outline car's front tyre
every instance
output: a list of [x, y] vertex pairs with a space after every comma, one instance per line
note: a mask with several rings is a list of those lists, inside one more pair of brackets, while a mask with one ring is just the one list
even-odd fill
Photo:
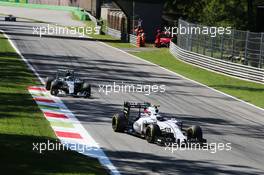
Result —
[[83, 84], [82, 90], [84, 94], [84, 98], [90, 98], [91, 96], [91, 85], [89, 83], [85, 82]]
[[195, 125], [191, 126], [191, 127], [187, 129], [187, 139], [195, 139], [200, 142], [204, 141], [203, 140], [203, 133], [201, 127], [197, 125]]
[[54, 79], [53, 77], [47, 77], [45, 81], [45, 88], [46, 90], [50, 90], [51, 88], [51, 84]]
[[124, 115], [122, 114], [117, 114], [119, 113], [115, 114], [114, 114], [112, 118], [112, 127], [115, 132], [124, 132], [126, 128], [127, 124], [127, 121]]
[[60, 82], [59, 82], [55, 80], [55, 81], [52, 82], [51, 85], [50, 91], [51, 95], [57, 96], [59, 92], [59, 88]]
[[146, 129], [145, 136], [146, 140], [150, 143], [154, 143], [157, 137], [158, 137], [162, 134], [161, 133], [159, 126], [156, 124], [151, 124], [149, 125], [148, 125]]

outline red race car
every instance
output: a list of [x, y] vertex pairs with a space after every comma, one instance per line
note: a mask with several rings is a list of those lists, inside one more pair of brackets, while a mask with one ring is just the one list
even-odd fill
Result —
[[170, 42], [172, 38], [170, 34], [171, 33], [159, 32], [158, 32], [156, 36], [155, 43], [155, 47], [168, 47], [170, 46]]

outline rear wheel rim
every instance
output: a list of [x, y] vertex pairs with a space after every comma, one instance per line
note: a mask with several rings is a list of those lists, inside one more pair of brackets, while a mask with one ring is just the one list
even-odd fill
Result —
[[147, 130], [146, 133], [146, 140], [149, 142], [151, 142], [151, 135], [149, 130]]
[[57, 96], [58, 92], [58, 90], [51, 90], [51, 94], [55, 96]]
[[117, 124], [116, 120], [116, 117], [114, 117], [112, 121], [112, 127], [115, 131], [117, 127], [117, 126], [116, 122]]

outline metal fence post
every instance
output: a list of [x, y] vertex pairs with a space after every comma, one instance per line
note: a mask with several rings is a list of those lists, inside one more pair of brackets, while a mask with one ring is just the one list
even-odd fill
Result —
[[235, 37], [235, 31], [233, 28], [232, 33], [232, 55], [231, 53], [232, 57], [232, 61], [233, 63], [234, 52], [235, 44], [234, 39], [235, 41], [234, 35]]
[[[189, 44], [190, 40], [189, 42], [190, 37], [189, 39], [189, 33], [185, 32], [187, 33], [186, 41], [185, 45], [186, 43], [185, 48], [185, 49], [189, 51]], [[189, 27], [189, 25], [187, 25], [186, 29], [190, 28]]]
[[221, 59], [223, 59], [223, 54], [224, 40], [224, 35], [225, 35], [224, 33], [221, 37]]
[[189, 51], [189, 46], [190, 40], [189, 33], [186, 37], [186, 42], [185, 49]]
[[196, 40], [196, 44], [197, 48], [196, 46], [196, 52], [199, 53], [199, 46], [200, 48], [199, 40], [200, 34], [197, 34], [199, 35], [195, 35], [197, 36]]
[[[204, 44], [203, 49], [203, 55], [205, 55], [205, 49], [206, 45]], [[205, 34], [204, 36], [204, 42], [205, 44], [206, 43], [206, 39], [207, 39]]]
[[189, 51], [192, 51], [192, 38], [193, 40], [192, 36], [193, 36], [191, 32], [189, 39]]
[[260, 46], [260, 53], [259, 64], [259, 68], [262, 68], [263, 60], [264, 58], [262, 57], [264, 57], [262, 49], [263, 49], [264, 45], [263, 46], [264, 38], [264, 33], [261, 33]]
[[[182, 36], [178, 33], [177, 38], [177, 45], [181, 48], [182, 48], [181, 45], [181, 41], [180, 41]], [[178, 24], [178, 29], [179, 29], [181, 21], [181, 19], [179, 19]], [[179, 31], [178, 30], [178, 32], [179, 32]]]
[[213, 47], [214, 37], [210, 37], [211, 39], [211, 57], [213, 57]]
[[247, 31], [246, 35], [246, 39], [245, 43], [246, 41], [245, 46], [245, 61], [248, 66], [247, 50], [248, 44], [248, 39], [249, 31]]

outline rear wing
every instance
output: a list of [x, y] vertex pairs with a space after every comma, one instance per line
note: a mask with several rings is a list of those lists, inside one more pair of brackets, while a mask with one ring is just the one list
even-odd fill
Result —
[[151, 103], [146, 102], [142, 103], [128, 102], [124, 102], [124, 107], [127, 108], [146, 108], [151, 106]]
[[133, 108], [137, 108], [138, 110], [138, 116], [140, 116], [141, 111], [142, 107], [143, 109], [151, 106], [151, 103], [146, 102], [142, 103], [128, 102], [124, 102], [124, 108], [123, 113], [124, 111], [124, 116], [128, 119], [130, 115], [130, 109]]
[[75, 77], [75, 73], [74, 70], [70, 69], [58, 69], [57, 72], [56, 77], [58, 78], [62, 77], [63, 78], [68, 76], [72, 76]]

